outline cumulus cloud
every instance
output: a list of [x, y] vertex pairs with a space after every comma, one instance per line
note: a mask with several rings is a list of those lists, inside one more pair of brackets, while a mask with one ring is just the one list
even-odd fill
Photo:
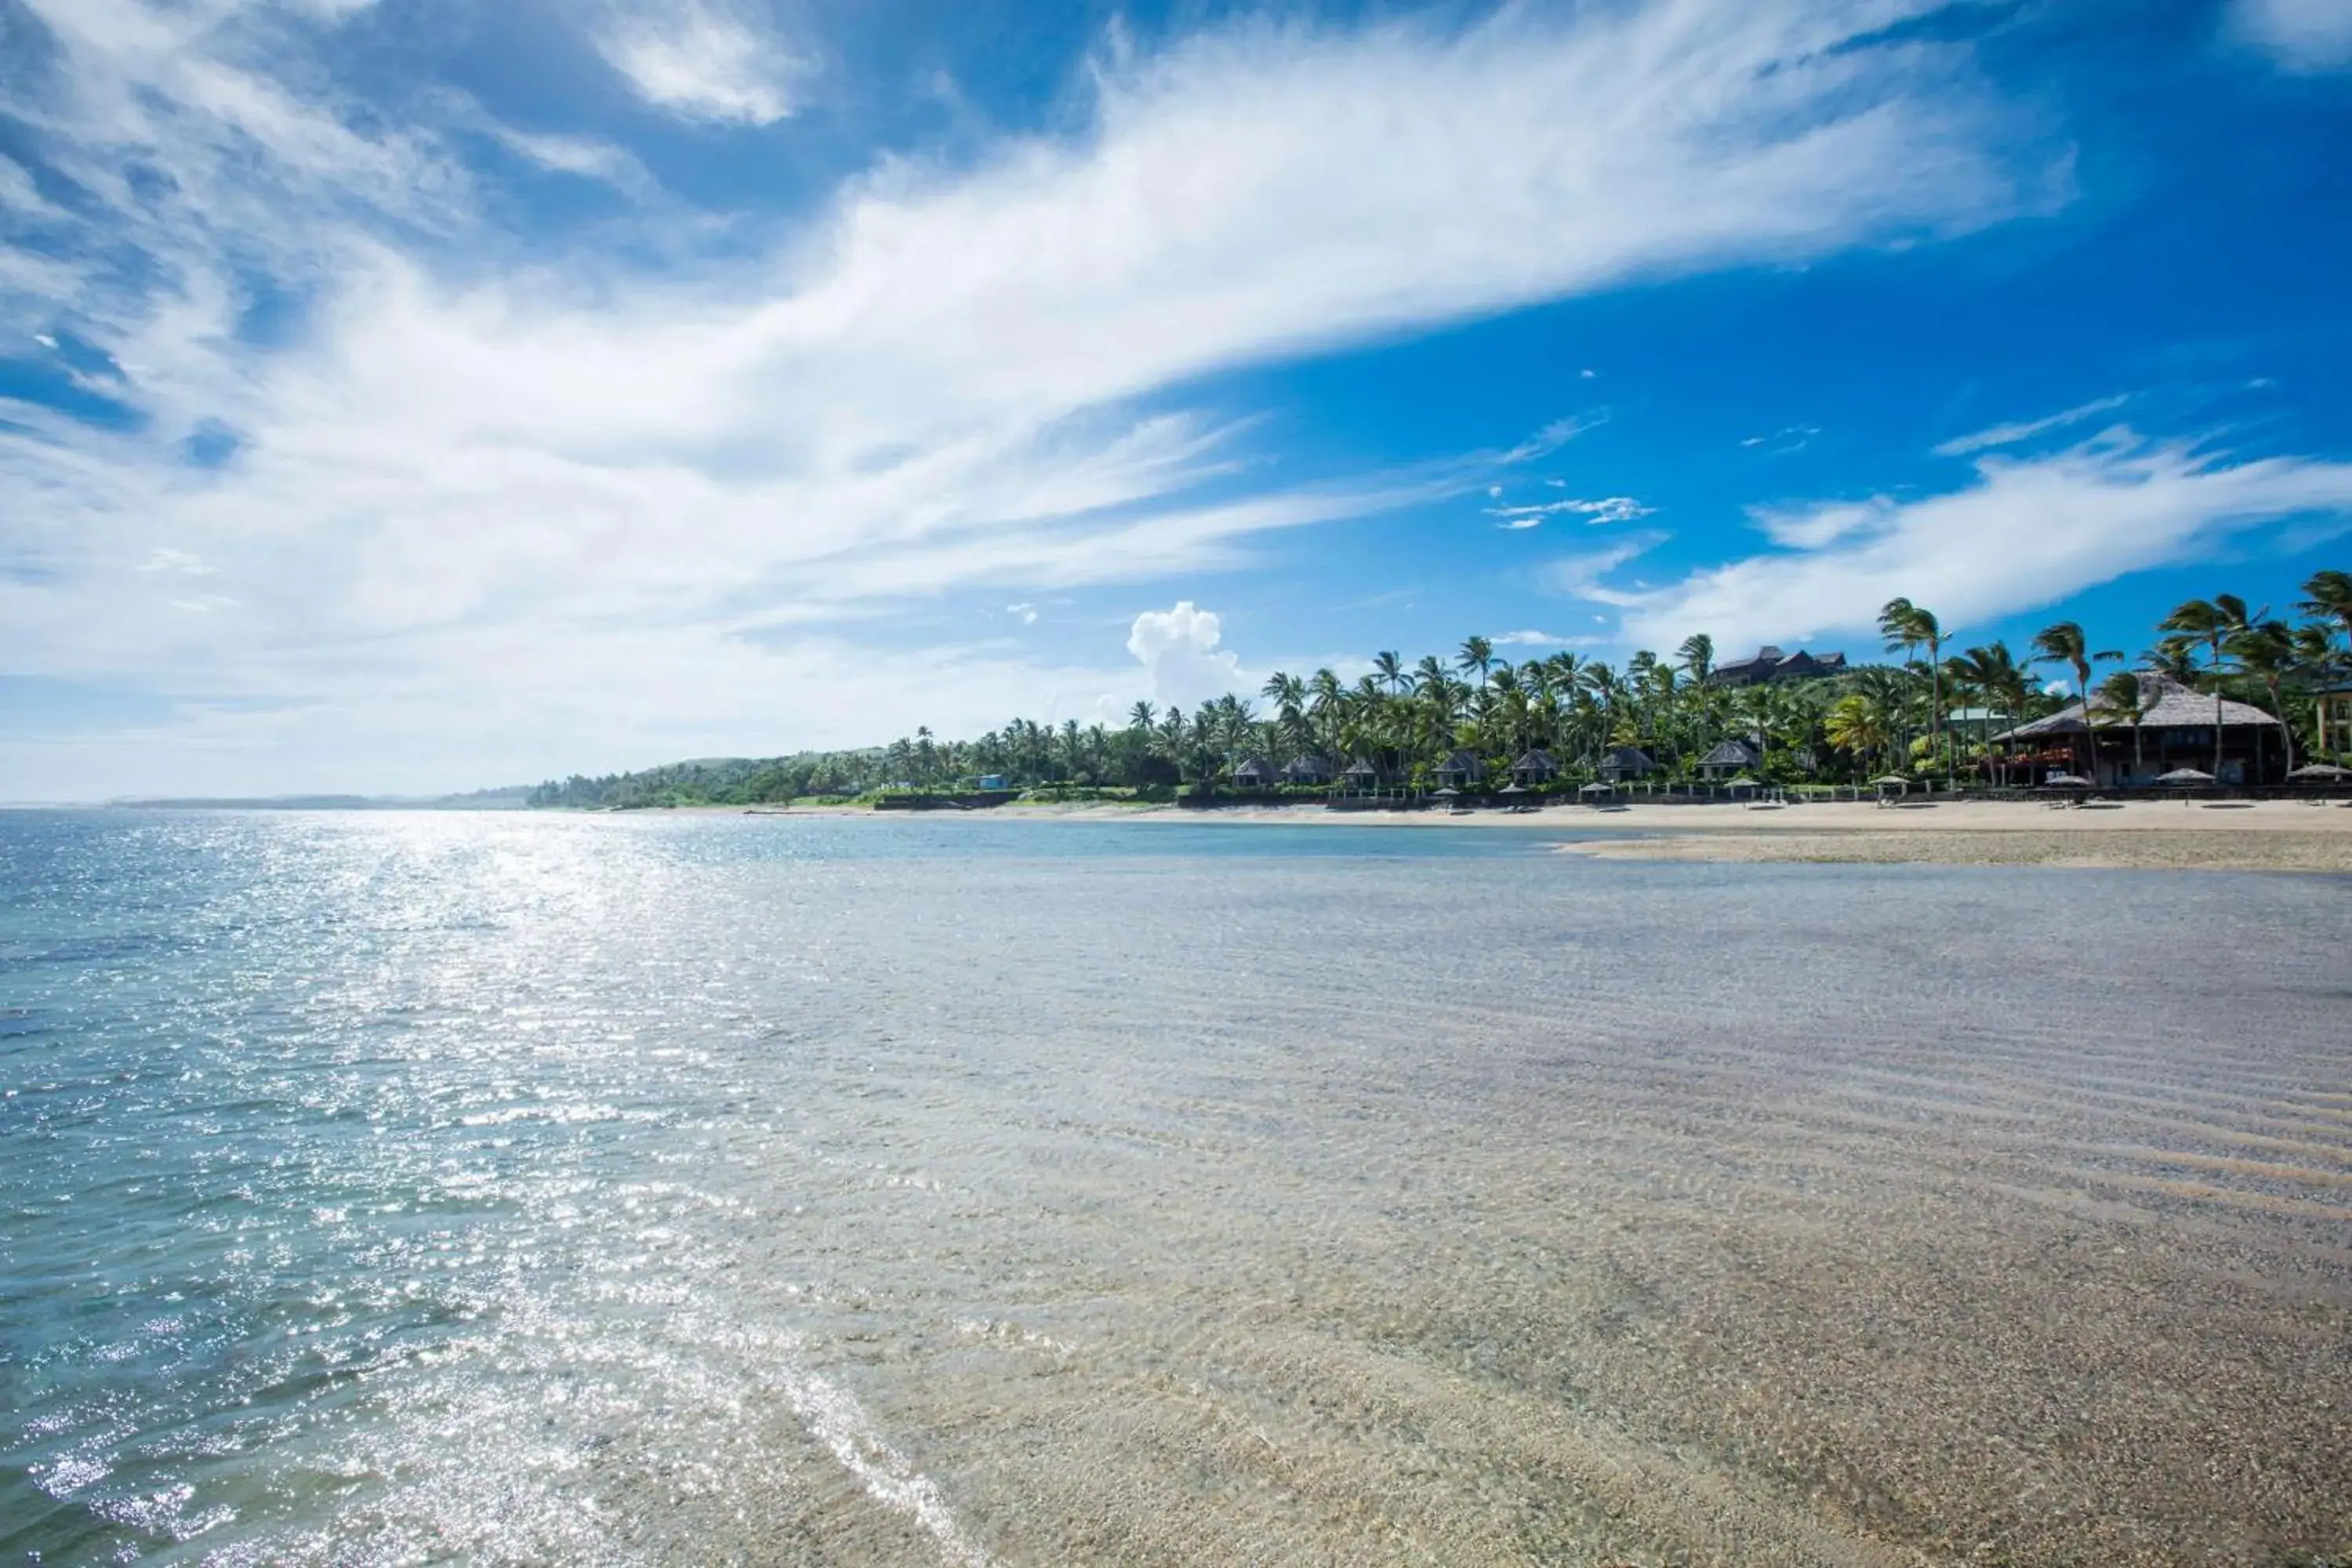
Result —
[[1698, 572], [1661, 589], [1584, 595], [1624, 609], [1623, 632], [1633, 641], [1662, 644], [1701, 629], [1727, 647], [1867, 629], [1888, 599], [1909, 595], [1932, 604], [1948, 624], [1967, 624], [2046, 605], [2127, 574], [2183, 561], [2221, 538], [2252, 526], [2307, 516], [2352, 527], [2352, 465], [2284, 457], [2235, 461], [2188, 441], [2153, 441], [2119, 428], [2060, 453], [2032, 459], [1985, 458], [1968, 488], [1920, 499], [1835, 502], [1763, 514], [1758, 521], [1780, 550]]
[[1034, 605], [1024, 603], [1016, 603], [1006, 605], [1006, 613], [1020, 620], [1024, 626], [1034, 625], [1039, 616]]
[[[953, 163], [885, 159], [765, 241], [761, 225], [664, 226], [664, 268], [642, 273], [610, 245], [519, 260], [487, 179], [440, 126], [335, 97], [310, 47], [338, 7], [23, 0], [58, 43], [53, 78], [18, 105], [43, 159], [85, 194], [38, 256], [0, 248], [0, 324], [66, 322], [122, 365], [122, 420], [100, 427], [20, 402], [0, 427], [0, 611], [19, 668], [51, 678], [279, 704], [234, 743], [257, 787], [305, 758], [355, 785], [411, 784], [422, 752], [463, 784], [505, 750], [420, 747], [392, 721], [403, 702], [494, 709], [530, 662], [656, 755], [681, 711], [709, 715], [691, 750], [738, 748], [706, 655], [800, 705], [800, 740], [837, 734], [884, 711], [867, 689], [780, 679], [814, 629], [910, 596], [985, 586], [1003, 597], [1234, 564], [1244, 540], [1484, 487], [1490, 471], [1276, 484], [1247, 424], [1200, 407], [1139, 408], [1213, 373], [1675, 272], [1920, 240], [1987, 224], [2062, 195], [1958, 45], [1872, 41], [1928, 3], [1504, 8], [1474, 26], [1242, 21], [1094, 63], [1088, 94], [1051, 134], [1002, 137]], [[751, 124], [790, 110], [782, 47], [715, 3], [614, 14], [594, 39], [643, 97], [679, 114]], [[634, 164], [593, 138], [537, 136], [506, 144], [545, 165], [630, 185]], [[935, 687], [934, 729], [1003, 716], [993, 676]], [[202, 559], [218, 599], [163, 598], [158, 547]], [[0, 786], [51, 795], [75, 758], [0, 756]], [[235, 461], [197, 472], [181, 444], [207, 427], [237, 432]], [[296, 318], [266, 343], [247, 333], [257, 278]], [[1589, 414], [1486, 461], [1528, 462], [1590, 426]], [[145, 751], [163, 769], [215, 743], [194, 729]], [[342, 733], [324, 715], [358, 709], [385, 721]], [[737, 699], [745, 729], [769, 722], [766, 695]], [[642, 657], [614, 666], [595, 650], [624, 642]], [[477, 658], [505, 638], [530, 658]], [[534, 684], [542, 711], [576, 710]]]
[[2352, 5], [2344, 0], [2235, 0], [2229, 12], [2229, 27], [2239, 38], [2266, 52], [2279, 68], [2292, 72], [2315, 72], [2352, 67]]
[[1221, 647], [1221, 625], [1216, 614], [1198, 609], [1192, 601], [1180, 601], [1170, 610], [1140, 613], [1133, 621], [1126, 646], [1148, 674], [1151, 696], [1157, 702], [1190, 708], [1224, 694], [1250, 689], [1253, 684], [1243, 671], [1237, 654]]
[[776, 40], [745, 18], [698, 0], [680, 1], [625, 14], [609, 22], [596, 40], [600, 51], [640, 99], [687, 119], [762, 126], [788, 117], [793, 107], [786, 87], [803, 68]]

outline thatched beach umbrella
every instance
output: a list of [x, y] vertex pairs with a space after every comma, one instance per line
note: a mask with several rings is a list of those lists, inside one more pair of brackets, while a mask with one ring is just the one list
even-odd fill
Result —
[[2179, 788], [2209, 786], [2216, 783], [2215, 775], [2194, 768], [2181, 767], [2158, 775], [2154, 782], [2158, 784]]
[[1761, 782], [1744, 773], [1727, 781], [1725, 787], [1732, 791], [1751, 790], [1762, 787]]
[[2043, 781], [2043, 787], [2061, 789], [2086, 789], [2094, 787], [2093, 781], [2081, 775], [2070, 773], [2057, 773], [2050, 776]]
[[1579, 794], [1584, 795], [1598, 795], [1613, 794], [1613, 786], [1606, 782], [1595, 780], [1580, 787]]
[[2338, 782], [2352, 780], [2352, 770], [2330, 763], [2317, 763], [2303, 765], [2293, 770], [2286, 775], [2289, 779], [2316, 782]]

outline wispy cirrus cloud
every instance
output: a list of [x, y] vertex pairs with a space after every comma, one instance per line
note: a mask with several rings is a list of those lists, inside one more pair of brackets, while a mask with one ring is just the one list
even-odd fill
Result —
[[1671, 536], [1660, 531], [1646, 531], [1623, 536], [1607, 548], [1573, 553], [1551, 560], [1542, 571], [1543, 581], [1551, 591], [1571, 599], [1628, 610], [1640, 610], [1655, 594], [1642, 584], [1614, 585], [1606, 581], [1633, 562], [1656, 549]]
[[1727, 647], [1868, 629], [1884, 604], [1897, 595], [1928, 599], [1948, 623], [1976, 622], [2040, 606], [2131, 573], [2181, 562], [2219, 540], [2249, 528], [2305, 517], [2333, 530], [2352, 529], [2352, 464], [2296, 458], [2235, 459], [2193, 441], [2149, 439], [2120, 427], [2063, 451], [2034, 458], [1983, 458], [1967, 488], [1914, 499], [1875, 498], [1760, 511], [1757, 523], [1779, 550], [1693, 573], [1672, 585], [1616, 591], [1597, 583], [1623, 561], [1588, 557], [1580, 596], [1621, 608], [1625, 638], [1659, 647], [1702, 629]]
[[1934, 455], [1944, 457], [1964, 456], [1989, 449], [2020, 444], [2056, 430], [2064, 429], [2123, 407], [2130, 401], [2127, 394], [2099, 398], [2034, 420], [2000, 424], [1947, 440], [1933, 448]]
[[1577, 517], [1591, 524], [1624, 522], [1653, 515], [1656, 509], [1643, 505], [1630, 497], [1618, 496], [1594, 500], [1565, 499], [1544, 502], [1486, 508], [1486, 514], [1504, 520], [1497, 526], [1517, 531], [1536, 528], [1548, 519], [1564, 514]]
[[[207, 766], [278, 769], [278, 781], [410, 786], [433, 698], [490, 711], [486, 682], [531, 688], [497, 747], [437, 753], [467, 778], [527, 749], [566, 751], [579, 702], [546, 689], [575, 679], [606, 730], [664, 742], [682, 712], [706, 716], [697, 750], [724, 744], [723, 692], [675, 700], [690, 669], [790, 660], [771, 633], [911, 596], [1144, 581], [1233, 563], [1244, 540], [1464, 491], [1463, 472], [1275, 481], [1248, 425], [1184, 398], [1207, 375], [1648, 278], [1961, 232], [2053, 200], [2063, 189], [1956, 46], [1886, 42], [1883, 26], [1923, 4], [1507, 8], [1471, 26], [1241, 22], [1094, 62], [1090, 94], [1066, 132], [1003, 139], [952, 164], [885, 159], [761, 247], [737, 234], [643, 274], [603, 250], [513, 262], [487, 181], [444, 125], [339, 99], [309, 63], [339, 25], [332, 11], [112, 0], [26, 0], [57, 51], [38, 103], [23, 106], [45, 163], [87, 196], [0, 279], [14, 320], [68, 321], [126, 368], [116, 426], [19, 405], [0, 437], [0, 476], [20, 498], [1, 535], [0, 611], [26, 665], [60, 678], [267, 697], [282, 704]], [[780, 44], [743, 41], [734, 12], [693, 6], [607, 22], [593, 37], [646, 100], [721, 128], [770, 121], [791, 108]], [[795, 686], [794, 742], [858, 741], [889, 710], [865, 681]], [[506, 143], [541, 163], [629, 185], [641, 164], [608, 139], [538, 134]], [[163, 601], [142, 565], [164, 547], [206, 562], [221, 604]], [[341, 705], [381, 715], [356, 741], [285, 717]], [[257, 299], [299, 300], [299, 325], [264, 341], [251, 330]], [[1589, 426], [1569, 420], [1490, 461], [1528, 462]], [[226, 461], [192, 468], [184, 445], [201, 428], [233, 435]], [[531, 680], [479, 652], [532, 648]], [[906, 698], [949, 702], [965, 688], [923, 680]], [[0, 782], [58, 765], [0, 755]], [[770, 733], [778, 713], [764, 696], [740, 720]], [[1016, 695], [1003, 683], [971, 716], [999, 717]]]

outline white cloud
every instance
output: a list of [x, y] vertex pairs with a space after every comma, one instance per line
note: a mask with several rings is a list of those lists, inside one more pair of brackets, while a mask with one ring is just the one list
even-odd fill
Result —
[[1497, 634], [1489, 639], [1494, 646], [1567, 646], [1574, 639], [1538, 630], [1519, 630]]
[[598, 137], [528, 132], [502, 123], [490, 122], [485, 127], [495, 139], [535, 163], [552, 172], [599, 181], [642, 199], [652, 199], [656, 194], [656, 183], [637, 158], [617, 144]]
[[1034, 605], [1023, 602], [1006, 605], [1006, 613], [1020, 620], [1024, 626], [1034, 624], [1038, 618], [1038, 614]]
[[205, 563], [197, 556], [188, 552], [163, 547], [152, 551], [148, 560], [140, 567], [141, 571], [150, 573], [171, 572], [187, 575], [211, 575], [217, 570]]
[[2352, 66], [2352, 4], [2345, 0], [2235, 0], [2229, 12], [2230, 28], [2238, 37], [2265, 51], [2281, 68], [2295, 72], [2315, 72]]
[[1624, 607], [1623, 630], [1632, 640], [1659, 643], [1705, 630], [1721, 646], [1794, 641], [1830, 632], [1867, 630], [1888, 599], [1906, 595], [1932, 605], [1948, 626], [1962, 626], [2042, 605], [2128, 574], [2187, 560], [2224, 535], [2260, 524], [2314, 515], [2352, 522], [2352, 465], [2292, 458], [2232, 461], [2181, 441], [2158, 442], [2116, 430], [2063, 452], [2033, 459], [1984, 458], [1969, 488], [1916, 500], [1838, 502], [1771, 513], [1761, 521], [1769, 537], [1785, 549], [1698, 572], [1668, 587], [1598, 599]]
[[2052, 431], [2065, 428], [2124, 406], [2129, 401], [2127, 395], [2117, 395], [2095, 400], [2033, 421], [2001, 424], [1945, 441], [1932, 449], [1937, 456], [1949, 457], [1962, 456], [1997, 447], [2018, 445]]
[[1639, 586], [1613, 587], [1602, 580], [1664, 542], [1669, 536], [1662, 531], [1651, 531], [1624, 536], [1606, 549], [1560, 557], [1548, 563], [1542, 575], [1547, 587], [1568, 597], [1597, 604], [1629, 608], [1647, 604], [1650, 593]]
[[1486, 509], [1486, 514], [1507, 520], [1498, 526], [1509, 529], [1529, 529], [1539, 525], [1546, 518], [1565, 513], [1580, 517], [1588, 523], [1612, 523], [1634, 521], [1653, 514], [1656, 509], [1642, 505], [1632, 498], [1620, 496], [1593, 500], [1573, 499]]
[[1819, 427], [1807, 426], [1787, 426], [1769, 436], [1758, 436], [1742, 438], [1739, 444], [1742, 448], [1772, 447], [1768, 456], [1786, 455], [1803, 449], [1813, 437], [1822, 433]]
[[[467, 784], [511, 750], [497, 737], [422, 745], [396, 717], [528, 689], [541, 711], [705, 752], [775, 723], [786, 691], [809, 740], [894, 710], [855, 679], [855, 703], [783, 677], [825, 624], [913, 595], [983, 584], [1006, 596], [1232, 565], [1249, 537], [1484, 488], [1496, 464], [1532, 461], [1602, 416], [1563, 420], [1483, 467], [1276, 486], [1245, 425], [1197, 407], [1138, 413], [1138, 403], [1209, 373], [1675, 272], [1916, 240], [1992, 222], [2053, 196], [1958, 46], [1852, 43], [1927, 1], [1829, 9], [1791, 0], [1504, 11], [1463, 31], [1395, 21], [1352, 30], [1245, 21], [1147, 55], [1105, 57], [1066, 131], [988, 143], [955, 165], [883, 162], [770, 247], [739, 226], [702, 255], [688, 232], [662, 273], [633, 275], [607, 247], [519, 261], [480, 181], [436, 129], [341, 103], [299, 66], [301, 36], [264, 6], [28, 0], [58, 35], [67, 62], [35, 117], [44, 155], [89, 193], [74, 264], [0, 265], [11, 321], [67, 320], [125, 366], [142, 429], [110, 432], [12, 406], [26, 433], [0, 432], [1, 552], [0, 609], [17, 668], [61, 679], [278, 701], [277, 720], [188, 734], [251, 770], [250, 788], [331, 761], [352, 785]], [[679, 110], [754, 121], [789, 108], [772, 43], [746, 51], [730, 13], [707, 6], [612, 22], [603, 34], [641, 90]], [[247, 347], [236, 330], [254, 268], [310, 301], [290, 344]], [[934, 729], [1002, 720], [1011, 666], [989, 659], [987, 678], [932, 690]], [[626, 181], [598, 142], [543, 137], [512, 145], [549, 165]], [[219, 600], [159, 600], [158, 548], [203, 560]], [[77, 757], [0, 762], [0, 793], [58, 794]], [[210, 421], [239, 433], [234, 466], [191, 472], [176, 445]], [[172, 743], [145, 751], [159, 771], [196, 755]]]
[[1236, 654], [1222, 647], [1219, 616], [1198, 608], [1190, 601], [1180, 601], [1169, 611], [1145, 611], [1134, 619], [1126, 647], [1147, 672], [1152, 699], [1162, 704], [1174, 703], [1189, 708], [1227, 693], [1249, 690], [1255, 685], [1243, 670]]
[[1549, 424], [1529, 439], [1499, 455], [1498, 460], [1507, 465], [1524, 463], [1547, 456], [1588, 432], [1607, 424], [1610, 416], [1607, 409], [1595, 409], [1583, 414], [1563, 417]]
[[761, 126], [787, 118], [793, 109], [787, 87], [804, 68], [780, 44], [749, 21], [700, 0], [677, 0], [618, 16], [597, 37], [598, 49], [641, 99], [688, 119]]

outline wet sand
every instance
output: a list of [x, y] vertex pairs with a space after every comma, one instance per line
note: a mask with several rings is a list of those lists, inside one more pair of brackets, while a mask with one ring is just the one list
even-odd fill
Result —
[[1732, 863], [1934, 864], [1954, 866], [2027, 866], [2086, 868], [2352, 873], [2352, 833], [2177, 831], [2150, 832], [1996, 828], [1813, 832], [1664, 831], [1650, 837], [1585, 840], [1561, 846], [1565, 852], [1602, 859]]
[[[1736, 805], [1632, 805], [1611, 810], [1558, 805], [1530, 811], [1333, 811], [1317, 805], [1181, 809], [1171, 806], [1017, 805], [971, 815], [976, 820], [1171, 822], [1411, 828], [1558, 830], [1572, 854], [1608, 859], [1755, 863], [1787, 862], [2275, 871], [2352, 872], [2352, 809], [2295, 801], [2219, 806], [2175, 801], [2134, 803], [2108, 808], [2067, 808], [2038, 803], [1945, 803], [1896, 806], [1861, 803], [1811, 804], [1766, 811]], [[788, 815], [873, 814], [859, 808], [797, 808]]]

